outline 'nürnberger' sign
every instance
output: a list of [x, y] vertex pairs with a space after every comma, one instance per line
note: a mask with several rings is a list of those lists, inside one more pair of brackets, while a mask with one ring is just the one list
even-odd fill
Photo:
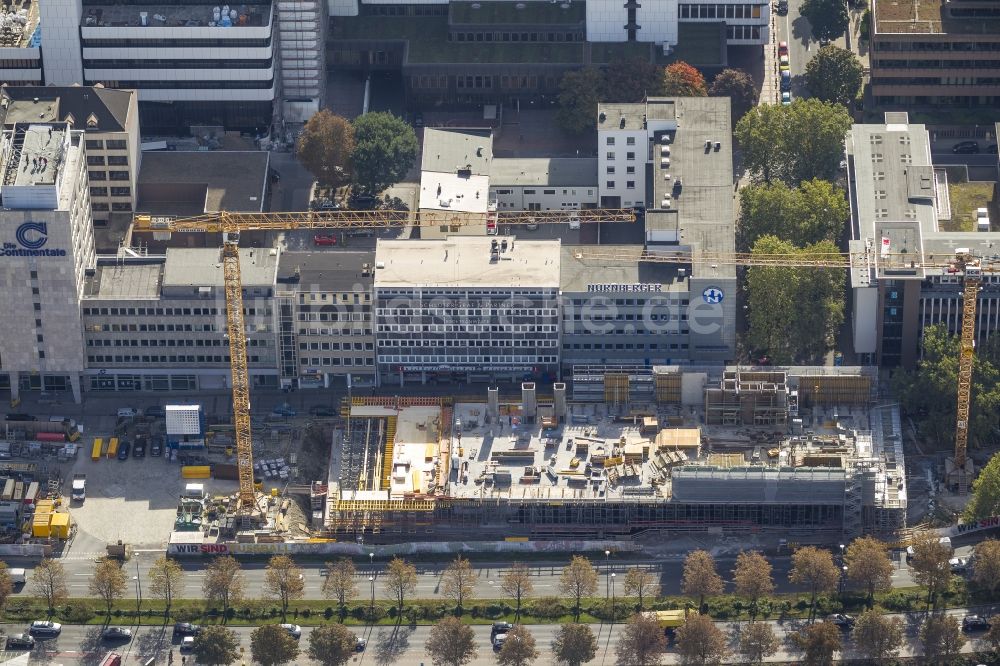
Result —
[[661, 292], [662, 284], [588, 284], [587, 289], [588, 292]]

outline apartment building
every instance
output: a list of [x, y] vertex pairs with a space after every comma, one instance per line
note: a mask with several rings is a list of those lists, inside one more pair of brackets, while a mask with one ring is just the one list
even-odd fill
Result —
[[0, 267], [4, 289], [0, 290], [0, 305], [5, 313], [0, 324], [0, 387], [10, 388], [13, 400], [24, 390], [72, 391], [75, 399], [80, 400], [80, 376], [85, 364], [80, 316], [80, 307], [85, 273], [96, 265], [83, 132], [63, 123], [18, 123], [0, 136], [0, 164], [3, 170], [0, 185], [0, 232], [3, 236]]
[[[418, 207], [424, 219], [440, 219], [441, 223], [421, 227], [421, 239], [440, 239], [453, 235], [486, 235], [488, 226], [487, 214], [497, 208], [490, 198], [490, 170], [493, 159], [491, 130], [474, 129], [448, 129], [426, 128], [424, 132], [424, 147], [421, 160], [421, 175]], [[450, 224], [448, 218], [451, 213], [470, 213], [482, 215], [482, 224]]]
[[871, 92], [876, 104], [888, 108], [911, 109], [916, 106], [978, 107], [995, 108], [1000, 102], [1000, 2], [972, 0], [873, 0], [871, 12]]
[[138, 105], [136, 91], [108, 89], [101, 86], [19, 86], [0, 88], [0, 115], [5, 129], [22, 122], [66, 122], [71, 128], [84, 131], [91, 204], [94, 224], [101, 226], [107, 224], [112, 212], [130, 213], [135, 210], [138, 174], [141, 161]]
[[558, 241], [523, 241], [513, 237], [454, 236], [443, 240], [379, 241], [376, 250], [374, 290], [378, 374], [381, 384], [436, 381], [515, 381], [527, 376], [556, 374], [559, 355], [559, 304], [560, 255]]
[[338, 251], [334, 252], [286, 252], [282, 254], [278, 273], [277, 301], [280, 365], [283, 385], [302, 388], [327, 387], [339, 382], [354, 384], [361, 382], [373, 383], [375, 372], [375, 344], [372, 299], [375, 259], [374, 251]]

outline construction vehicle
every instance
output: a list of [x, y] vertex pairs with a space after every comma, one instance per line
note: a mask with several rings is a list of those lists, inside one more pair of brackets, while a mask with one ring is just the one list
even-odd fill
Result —
[[86, 495], [86, 474], [77, 473], [73, 475], [72, 487], [71, 501], [84, 502]]
[[134, 219], [133, 230], [151, 232], [157, 237], [169, 237], [171, 233], [189, 232], [222, 233], [222, 257], [226, 312], [232, 379], [233, 427], [239, 477], [238, 511], [243, 518], [260, 518], [254, 482], [250, 414], [250, 389], [239, 255], [239, 234], [245, 231], [271, 231], [341, 229], [364, 229], [415, 226], [447, 226], [457, 232], [461, 227], [485, 224], [487, 233], [496, 233], [501, 225], [524, 225], [542, 222], [566, 222], [571, 224], [613, 222], [634, 222], [634, 209], [591, 209], [585, 210], [506, 212], [492, 210], [485, 213], [474, 213], [455, 211], [421, 211], [413, 214], [397, 211], [329, 211], [254, 213], [219, 212], [184, 218], [156, 217], [138, 214]]
[[957, 395], [957, 410], [954, 455], [945, 462], [945, 483], [962, 495], [967, 493], [974, 474], [972, 462], [967, 455], [968, 431], [972, 372], [975, 353], [975, 335], [978, 293], [981, 288], [984, 273], [1000, 273], [1000, 259], [974, 256], [968, 248], [956, 248], [953, 255], [935, 255], [919, 256], [908, 254], [877, 253], [869, 246], [864, 252], [848, 253], [818, 253], [808, 255], [694, 252], [683, 250], [658, 251], [642, 250], [636, 251], [597, 247], [593, 249], [581, 249], [575, 254], [578, 259], [610, 261], [665, 263], [687, 265], [731, 265], [741, 267], [804, 267], [846, 269], [873, 268], [879, 263], [887, 265], [895, 264], [934, 269], [943, 269], [949, 274], [962, 278], [962, 320]]

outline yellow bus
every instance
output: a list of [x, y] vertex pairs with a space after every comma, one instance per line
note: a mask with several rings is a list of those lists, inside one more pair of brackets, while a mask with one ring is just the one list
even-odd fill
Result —
[[118, 438], [114, 437], [110, 439], [110, 440], [107, 452], [107, 458], [113, 458], [117, 456], [119, 442]]
[[102, 453], [103, 443], [103, 438], [95, 438], [93, 443], [92, 450], [92, 460], [97, 462], [100, 458]]

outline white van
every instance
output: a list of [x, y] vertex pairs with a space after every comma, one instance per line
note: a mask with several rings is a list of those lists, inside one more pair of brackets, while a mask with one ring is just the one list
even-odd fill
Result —
[[118, 408], [117, 414], [119, 418], [135, 418], [138, 414], [138, 410], [134, 408]]
[[12, 583], [15, 585], [22, 585], [26, 583], [26, 570], [23, 568], [11, 568], [8, 570]]

